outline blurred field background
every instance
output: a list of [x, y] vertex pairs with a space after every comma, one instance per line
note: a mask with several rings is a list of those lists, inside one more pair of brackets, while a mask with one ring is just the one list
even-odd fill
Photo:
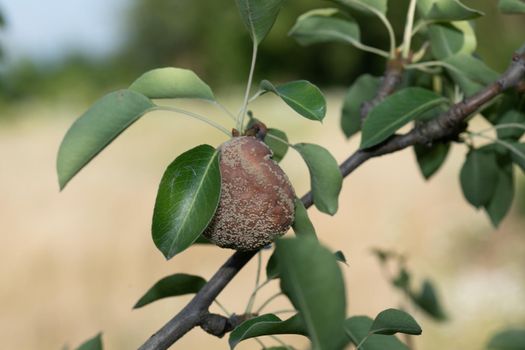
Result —
[[[190, 296], [160, 301], [143, 309], [131, 311], [132, 304], [158, 279], [180, 271], [209, 278], [232, 252], [208, 246], [197, 246], [166, 263], [150, 239], [150, 222], [157, 187], [165, 167], [181, 152], [199, 143], [218, 145], [225, 137], [207, 126], [174, 114], [154, 113], [138, 122], [59, 193], [55, 171], [56, 151], [67, 128], [94, 100], [109, 91], [125, 87], [145, 70], [170, 65], [193, 69], [210, 84], [228, 107], [235, 110], [239, 106], [251, 47], [232, 1], [153, 0], [49, 2], [1, 0], [0, 9], [6, 24], [0, 33], [3, 57], [0, 69], [0, 243], [0, 336], [3, 349], [61, 349], [65, 343], [74, 346], [102, 330], [107, 349], [134, 349], [189, 301]], [[417, 311], [413, 312], [425, 332], [415, 340], [416, 349], [481, 349], [492, 333], [503, 327], [525, 325], [525, 196], [523, 175], [517, 179], [521, 186], [511, 213], [497, 231], [491, 227], [488, 218], [465, 203], [459, 185], [458, 174], [466, 149], [456, 145], [443, 169], [429, 182], [424, 182], [410, 150], [370, 161], [345, 180], [339, 213], [333, 218], [311, 210], [310, 214], [323, 243], [346, 254], [350, 267], [342, 266], [347, 285], [348, 313], [374, 315], [383, 309], [404, 304], [403, 297], [389, 286], [369, 249], [377, 246], [405, 253], [417, 283], [427, 276], [435, 282], [450, 321], [438, 324]], [[339, 128], [339, 114], [344, 91], [360, 73], [382, 74], [382, 61], [339, 44], [302, 48], [286, 36], [296, 17], [306, 10], [330, 5], [318, 0], [289, 0], [268, 39], [263, 43], [256, 77], [281, 81], [304, 78], [322, 86], [328, 97], [328, 115], [322, 125], [303, 120], [276, 99], [266, 95], [250, 107], [269, 125], [285, 130], [292, 142], [314, 142], [324, 145], [341, 161], [357, 148], [358, 139], [346, 140]], [[488, 14], [477, 22], [479, 53], [494, 69], [503, 70], [514, 48], [521, 46], [525, 27], [524, 18], [498, 15], [493, 0], [464, 1]], [[254, 283], [255, 259], [218, 298], [232, 312], [242, 312]], [[227, 343], [195, 329], [172, 348], [177, 349], [228, 349]], [[307, 169], [297, 155], [290, 151], [282, 164], [300, 195], [308, 189]], [[381, 27], [362, 21], [364, 42], [384, 46], [385, 34]], [[226, 123], [227, 119], [207, 104], [176, 102]], [[396, 1], [389, 14], [397, 29], [401, 26], [408, 1]], [[283, 297], [270, 305], [266, 312], [289, 308]], [[298, 337], [282, 337], [303, 350], [308, 343]], [[257, 304], [278, 289], [274, 283], [262, 292]], [[246, 341], [239, 349], [259, 349], [254, 341]]]

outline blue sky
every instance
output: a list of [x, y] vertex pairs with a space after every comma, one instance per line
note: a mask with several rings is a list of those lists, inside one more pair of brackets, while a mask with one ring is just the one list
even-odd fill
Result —
[[0, 0], [0, 8], [8, 25], [0, 35], [0, 41], [10, 61], [26, 55], [36, 59], [47, 61], [56, 59], [71, 51], [79, 51], [87, 53], [95, 57], [99, 57], [109, 53], [116, 49], [121, 41], [122, 35], [121, 11], [125, 11], [127, 5], [132, 0]]

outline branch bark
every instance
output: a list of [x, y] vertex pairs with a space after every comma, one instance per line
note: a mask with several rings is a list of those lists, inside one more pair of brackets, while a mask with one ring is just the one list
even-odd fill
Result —
[[[357, 151], [344, 161], [339, 167], [344, 178], [369, 159], [398, 151], [417, 144], [429, 144], [445, 139], [453, 138], [464, 129], [464, 124], [467, 118], [505, 90], [517, 86], [525, 76], [525, 47], [514, 55], [511, 64], [505, 73], [495, 82], [476, 94], [453, 106], [446, 112], [425, 124], [418, 125], [406, 134], [393, 136], [384, 142], [371, 148]], [[208, 309], [212, 302], [233, 278], [257, 252], [235, 252], [207, 283], [181, 311], [142, 345], [138, 350], [166, 350], [176, 341], [193, 328], [202, 324], [209, 314]], [[313, 202], [312, 192], [310, 192], [301, 198], [306, 208], [312, 207]]]

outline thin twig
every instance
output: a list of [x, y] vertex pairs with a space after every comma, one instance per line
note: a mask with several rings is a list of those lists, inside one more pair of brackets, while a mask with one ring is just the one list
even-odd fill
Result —
[[231, 132], [225, 128], [221, 125], [206, 117], [196, 113], [184, 110], [179, 108], [167, 106], [158, 106], [151, 109], [153, 110], [168, 111], [183, 114], [206, 123], [211, 126], [227, 135], [229, 137], [231, 136]]
[[250, 313], [254, 304], [257, 293], [259, 289], [261, 272], [262, 262], [262, 255], [261, 251], [258, 252], [257, 265], [256, 279], [254, 291], [252, 293], [248, 301], [246, 308], [245, 313]]
[[251, 89], [253, 78], [257, 57], [258, 49], [258, 45], [254, 40], [253, 46], [252, 57], [250, 69], [243, 103], [240, 109], [239, 115], [237, 117], [237, 129], [242, 133], [244, 125], [244, 121], [249, 101], [249, 96]]
[[213, 104], [221, 110], [226, 113], [227, 116], [234, 121], [236, 121], [236, 116], [224, 105], [218, 101], [212, 101], [212, 105]]
[[285, 294], [281, 293], [283, 292], [279, 292], [277, 293], [276, 293], [267, 299], [255, 312], [255, 314], [260, 314], [264, 308], [268, 305], [274, 300], [280, 296]]
[[411, 47], [412, 31], [414, 21], [416, 4], [416, 0], [410, 0], [409, 8], [407, 14], [406, 26], [405, 29], [403, 43], [402, 57], [406, 60], [409, 56]]

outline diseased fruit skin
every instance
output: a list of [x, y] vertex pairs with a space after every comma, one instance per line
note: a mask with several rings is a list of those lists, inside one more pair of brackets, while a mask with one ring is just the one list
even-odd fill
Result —
[[259, 249], [274, 241], [278, 237], [287, 232], [293, 222], [294, 214], [294, 191], [286, 175], [276, 162], [271, 159], [272, 152], [264, 143], [251, 136], [239, 136], [227, 141], [220, 146], [221, 194], [219, 205], [214, 217], [208, 227], [204, 232], [204, 236], [220, 247], [246, 251]]

